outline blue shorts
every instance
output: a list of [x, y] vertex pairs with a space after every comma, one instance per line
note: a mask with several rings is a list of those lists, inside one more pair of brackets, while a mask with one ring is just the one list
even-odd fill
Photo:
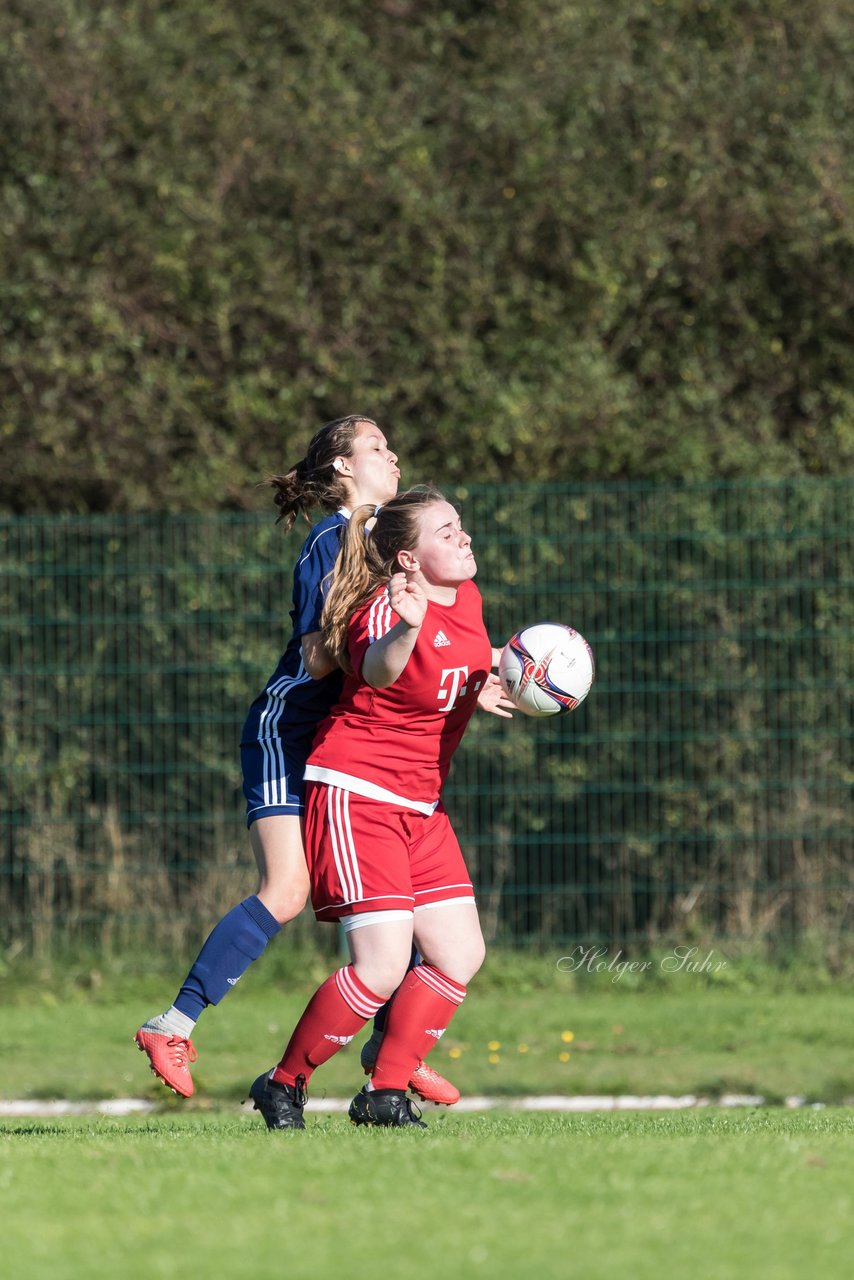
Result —
[[279, 738], [271, 738], [240, 744], [247, 826], [259, 818], [274, 815], [302, 815], [304, 808], [304, 775], [308, 743], [305, 748], [297, 747]]

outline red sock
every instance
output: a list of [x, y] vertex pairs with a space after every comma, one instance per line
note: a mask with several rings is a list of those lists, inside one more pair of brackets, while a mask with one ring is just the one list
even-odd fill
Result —
[[466, 987], [455, 982], [433, 966], [421, 963], [407, 974], [391, 1001], [386, 1028], [372, 1076], [372, 1083], [375, 1088], [389, 1088], [405, 1090], [414, 1068], [435, 1046], [466, 994]]
[[385, 1002], [384, 998], [375, 995], [360, 981], [351, 965], [347, 965], [329, 977], [314, 994], [295, 1028], [281, 1061], [272, 1074], [272, 1079], [280, 1084], [294, 1085], [299, 1074], [309, 1079], [314, 1068], [325, 1062], [348, 1043]]

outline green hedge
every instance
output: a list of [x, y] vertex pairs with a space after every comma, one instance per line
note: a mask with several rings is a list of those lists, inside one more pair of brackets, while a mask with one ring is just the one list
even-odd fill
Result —
[[321, 421], [357, 408], [383, 421], [413, 480], [483, 482], [851, 473], [854, 463], [852, 312], [852, 21], [842, 0], [503, 0], [439, 3], [434, 0], [179, 0], [6, 0], [0, 13], [0, 509], [10, 512], [209, 511], [252, 507], [257, 479], [295, 457]]

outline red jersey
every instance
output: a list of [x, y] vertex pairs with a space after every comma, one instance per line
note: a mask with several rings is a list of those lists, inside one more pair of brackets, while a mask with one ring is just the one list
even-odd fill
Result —
[[331, 784], [370, 798], [409, 807], [428, 814], [435, 809], [455, 751], [476, 706], [477, 698], [491, 668], [492, 648], [483, 622], [481, 595], [472, 581], [461, 583], [453, 606], [430, 601], [413, 650], [402, 673], [388, 689], [374, 689], [361, 678], [362, 663], [369, 645], [382, 637], [401, 619], [390, 607], [385, 587], [353, 615], [349, 627], [348, 650], [354, 674], [346, 677], [340, 699], [318, 730], [305, 772], [305, 779]]

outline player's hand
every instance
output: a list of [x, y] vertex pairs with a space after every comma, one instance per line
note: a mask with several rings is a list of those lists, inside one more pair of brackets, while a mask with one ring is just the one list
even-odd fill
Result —
[[387, 590], [390, 605], [400, 619], [413, 628], [420, 626], [426, 614], [428, 601], [422, 587], [417, 583], [408, 581], [405, 573], [401, 572], [396, 574], [390, 579]]
[[505, 695], [499, 679], [495, 674], [489, 673], [477, 699], [478, 706], [483, 710], [504, 718], [511, 718], [514, 705]]

